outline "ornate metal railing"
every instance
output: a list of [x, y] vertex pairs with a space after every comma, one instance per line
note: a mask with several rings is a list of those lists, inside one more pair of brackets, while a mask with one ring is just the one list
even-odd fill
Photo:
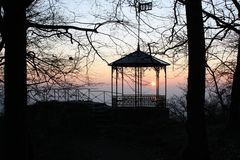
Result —
[[91, 101], [95, 102], [104, 103], [111, 106], [111, 92], [109, 91], [98, 90], [94, 89], [86, 88], [52, 88], [50, 89], [34, 89], [28, 90], [28, 103], [30, 104], [34, 103], [38, 101], [61, 101], [65, 102], [70, 101]]
[[113, 96], [112, 103], [114, 108], [115, 107], [165, 107], [166, 99], [164, 95], [158, 95], [160, 96], [152, 95], [143, 95], [139, 96], [131, 95], [120, 95], [116, 96]]
[[166, 100], [164, 95], [158, 95], [160, 96], [152, 95], [147, 95], [145, 94], [140, 96], [136, 96], [133, 94], [124, 94], [126, 95], [118, 94], [117, 97], [115, 92], [112, 98], [112, 94], [110, 91], [106, 91], [87, 88], [55, 88], [47, 89], [41, 88], [43, 89], [34, 89], [28, 90], [28, 104], [30, 104], [34, 103], [38, 101], [60, 101], [64, 102], [73, 101], [91, 101], [95, 102], [104, 103], [110, 106], [117, 107], [164, 107], [166, 103]]

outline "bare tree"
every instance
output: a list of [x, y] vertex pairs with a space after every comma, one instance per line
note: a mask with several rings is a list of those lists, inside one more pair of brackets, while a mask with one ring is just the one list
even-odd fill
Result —
[[[208, 72], [211, 76], [208, 82], [212, 82], [215, 86], [214, 91], [219, 99], [219, 102], [224, 110], [228, 109], [224, 101], [227, 101], [227, 99], [222, 99], [227, 96], [228, 92], [224, 92], [229, 89], [229, 85], [221, 91], [219, 87], [225, 84], [232, 83], [231, 103], [229, 107], [230, 109], [229, 119], [227, 128], [230, 129], [237, 125], [231, 125], [233, 121], [238, 122], [237, 118], [230, 118], [239, 115], [239, 107], [239, 99], [234, 92], [238, 89], [233, 89], [238, 86], [233, 84], [240, 84], [237, 80], [235, 72], [237, 72], [239, 67], [237, 59], [238, 52], [236, 47], [238, 42], [238, 36], [240, 31], [239, 28], [239, 17], [240, 5], [238, 1], [234, 0], [228, 1], [215, 0], [211, 1], [203, 1], [203, 7], [202, 11], [203, 15], [206, 45], [205, 47], [207, 52]], [[177, 37], [186, 31], [184, 29], [178, 30], [179, 17], [175, 16], [175, 21], [173, 29], [173, 33], [176, 33], [175, 37]], [[185, 0], [179, 0], [175, 3], [177, 7], [178, 2], [183, 5], [187, 4]], [[174, 15], [178, 15], [177, 9], [175, 9]], [[232, 110], [234, 110], [234, 116]]]
[[233, 77], [232, 89], [231, 96], [230, 113], [229, 119], [227, 127], [228, 130], [233, 131], [239, 131], [240, 117], [239, 119], [240, 113], [240, 93], [239, 95], [240, 86], [239, 81], [240, 83], [240, 39], [238, 42], [238, 46], [237, 63], [236, 68]]
[[[222, 3], [217, 3], [220, 1], [214, 1], [206, 2], [205, 5], [207, 6], [205, 10], [203, 10], [203, 14], [205, 15], [206, 19], [210, 19], [216, 24], [214, 25], [210, 22], [208, 26], [207, 27], [212, 30], [216, 30], [216, 33], [214, 37], [210, 40], [209, 44], [212, 44], [213, 41], [218, 40], [222, 40], [226, 38], [228, 34], [232, 35], [234, 35], [230, 33], [232, 32], [236, 35], [239, 35], [240, 31], [238, 25], [239, 27], [239, 22], [240, 4], [238, 1], [234, 0], [230, 1], [222, 1]], [[238, 59], [239, 51], [235, 51], [237, 47], [232, 48], [231, 44], [228, 46], [231, 46], [227, 48], [233, 49], [233, 52], [229, 51], [231, 52], [234, 58], [237, 57], [237, 59], [235, 59], [235, 66], [237, 66], [233, 69], [234, 73], [232, 72], [233, 73], [231, 100], [230, 108], [230, 112], [228, 126], [227, 128], [229, 129], [238, 128], [232, 123], [239, 123], [239, 119], [237, 118], [240, 114], [239, 109], [240, 105], [239, 98], [236, 93], [239, 87], [238, 84], [240, 84], [239, 82], [238, 73], [237, 73], [239, 69], [239, 63]], [[235, 36], [231, 36], [233, 40], [236, 40], [232, 44], [239, 44], [238, 39], [240, 38], [233, 38]], [[222, 63], [222, 64], [226, 66], [226, 62]], [[220, 36], [220, 33], [222, 33], [222, 36]], [[231, 73], [229, 76], [231, 77]], [[234, 109], [234, 114], [233, 112]]]
[[[43, 83], [48, 82], [48, 79], [57, 79], [59, 74], [65, 76], [68, 72], [73, 73], [73, 72], [65, 67], [66, 63], [61, 60], [60, 58], [56, 57], [47, 58], [40, 55], [37, 56], [33, 50], [26, 49], [27, 43], [27, 37], [31, 32], [27, 29], [31, 28], [35, 28], [31, 33], [38, 36], [32, 43], [38, 45], [41, 38], [51, 37], [56, 36], [60, 38], [63, 36], [67, 37], [72, 42], [76, 42], [80, 47], [82, 44], [79, 40], [75, 39], [69, 31], [70, 30], [78, 30], [86, 33], [86, 36], [91, 47], [94, 48], [90, 39], [89, 32], [93, 32], [97, 33], [98, 28], [108, 22], [94, 24], [92, 28], [83, 28], [75, 26], [59, 24], [50, 24], [40, 23], [41, 17], [37, 20], [36, 16], [38, 15], [36, 12], [32, 15], [36, 14], [32, 21], [26, 14], [27, 9], [31, 5], [32, 1], [5, 1], [1, 1], [0, 5], [1, 13], [1, 42], [0, 49], [4, 51], [4, 74], [5, 97], [4, 101], [5, 109], [4, 107], [5, 137], [5, 154], [3, 158], [11, 160], [16, 158], [24, 159], [24, 160], [29, 158], [27, 152], [27, 139], [25, 121], [25, 111], [27, 103], [27, 63], [31, 65], [30, 74], [33, 68], [36, 75], [38, 75], [41, 71], [41, 75], [47, 75], [48, 78], [44, 77], [40, 77], [39, 83]], [[120, 23], [120, 21], [110, 21], [107, 23]], [[43, 20], [49, 20], [45, 16]], [[71, 56], [68, 60], [74, 60]], [[38, 34], [44, 32], [46, 33], [41, 35]], [[14, 21], [17, 25], [13, 25]], [[35, 76], [31, 78], [34, 80]], [[56, 17], [50, 17], [50, 19]], [[35, 18], [36, 22], [33, 21]], [[28, 40], [29, 44], [31, 44]]]
[[[27, 102], [26, 71], [26, 16], [25, 12], [27, 5], [28, 7], [29, 2], [25, 1], [20, 1], [22, 2], [12, 0], [14, 1], [2, 1], [1, 5], [4, 11], [3, 22], [3, 30], [2, 34], [5, 46], [5, 62], [4, 69], [5, 91], [5, 97], [4, 101], [5, 109], [4, 119], [5, 129], [4, 128], [5, 137], [4, 156], [5, 160], [16, 159], [14, 158], [18, 157], [25, 160], [27, 159], [26, 148], [26, 138], [25, 115], [25, 107]], [[18, 26], [12, 24], [15, 22]]]
[[187, 122], [188, 144], [183, 155], [183, 159], [206, 159], [210, 159], [208, 148], [208, 144], [206, 132], [206, 127], [204, 117], [204, 110], [205, 88], [205, 65], [206, 61], [205, 56], [205, 43], [204, 34], [202, 13], [201, 0], [196, 1], [186, 1], [187, 30], [188, 32], [188, 47], [189, 53], [188, 51], [189, 63], [188, 80], [187, 103]]

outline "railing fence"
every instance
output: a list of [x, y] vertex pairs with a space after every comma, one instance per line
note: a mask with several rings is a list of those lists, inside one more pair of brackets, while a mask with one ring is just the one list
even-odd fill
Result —
[[28, 90], [28, 103], [31, 104], [36, 102], [39, 101], [64, 101], [68, 102], [69, 101], [91, 101], [95, 102], [104, 103], [111, 106], [111, 92], [109, 91], [98, 90], [94, 89], [86, 88], [58, 88], [56, 89], [32, 89]]

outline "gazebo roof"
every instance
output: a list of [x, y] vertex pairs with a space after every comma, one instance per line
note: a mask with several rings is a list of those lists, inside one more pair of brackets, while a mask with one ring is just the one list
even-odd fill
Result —
[[169, 65], [171, 65], [170, 64], [151, 55], [139, 50], [138, 48], [138, 50], [127, 55], [109, 64], [110, 66], [121, 67], [163, 67]]

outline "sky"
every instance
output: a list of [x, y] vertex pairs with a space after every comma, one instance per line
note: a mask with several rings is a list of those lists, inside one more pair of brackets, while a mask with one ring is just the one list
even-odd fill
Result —
[[[168, 96], [169, 98], [174, 95], [180, 95], [182, 92], [181, 87], [185, 87], [186, 84], [187, 74], [186, 75], [187, 70], [183, 67], [179, 67], [179, 69], [176, 65], [175, 68], [171, 65], [167, 67], [167, 84]], [[98, 89], [111, 91], [111, 85], [110, 87], [111, 81], [111, 67], [107, 65], [107, 64], [100, 60], [98, 60], [91, 66], [90, 71], [90, 76], [98, 82], [102, 84], [95, 87]], [[150, 70], [145, 72], [143, 79], [143, 81], [147, 84], [144, 86], [144, 90], [146, 94], [155, 94], [155, 86], [151, 86], [153, 85], [151, 83], [155, 82], [155, 73], [153, 69]], [[160, 72], [160, 94], [165, 92], [164, 91], [164, 72], [162, 69]], [[117, 60], [117, 59], [118, 58], [114, 59]]]
[[[136, 37], [137, 30], [136, 26], [131, 28], [124, 27], [126, 26], [109, 24], [110, 25], [105, 25], [99, 28], [99, 33], [92, 36], [93, 40], [93, 44], [96, 48], [101, 56], [109, 63], [118, 59], [127, 54], [135, 51], [137, 47], [137, 35]], [[112, 17], [112, 9], [116, 6], [109, 2], [112, 0], [101, 1], [103, 0], [61, 0], [64, 12], [67, 16], [75, 14], [75, 20], [82, 23], [76, 25], [87, 27], [91, 26], [85, 23], [103, 22], [107, 18]], [[167, 2], [162, 0], [153, 1], [153, 9], [147, 13], [142, 13], [141, 16], [144, 22], [141, 22], [141, 31], [140, 35], [143, 41], [140, 41], [141, 49], [144, 51], [149, 51], [145, 43], [152, 43], [157, 41], [159, 46], [164, 45], [163, 43], [159, 43], [161, 38], [157, 32], [153, 31], [148, 25], [158, 28], [158, 32], [166, 31], [171, 26], [168, 19], [172, 16], [171, 3], [170, 1]], [[169, 97], [175, 94], [181, 94], [179, 87], [183, 87], [186, 83], [186, 67], [182, 66], [182, 63], [186, 64], [186, 58], [176, 64], [172, 64], [170, 59], [166, 56], [162, 55], [157, 57], [170, 63], [171, 65], [167, 67], [167, 80], [168, 84], [167, 88]], [[109, 66], [96, 55], [94, 62], [91, 66], [89, 72], [89, 77], [97, 83], [101, 83], [101, 85], [95, 86], [99, 89], [110, 90], [111, 71], [111, 67]], [[124, 7], [118, 13], [120, 18], [125, 21], [128, 21], [134, 25], [137, 25], [134, 8], [123, 4]], [[145, 86], [147, 92], [153, 93], [155, 89], [150, 83], [155, 82], [155, 76], [151, 72], [143, 78], [150, 84]], [[163, 86], [164, 82], [163, 73], [160, 77], [160, 92], [164, 90]], [[108, 35], [112, 36], [110, 39]]]
[[[125, 55], [135, 51], [137, 47], [137, 22], [134, 8], [128, 5], [123, 5], [123, 7], [117, 11], [120, 20], [129, 22], [128, 27], [121, 25], [111, 24], [103, 25], [98, 29], [99, 33], [92, 35], [93, 44], [96, 48], [101, 56], [109, 63], [110, 63], [120, 58]], [[65, 16], [67, 21], [72, 22], [71, 25], [76, 25], [80, 27], [93, 28], [92, 22], [93, 23], [103, 22], [113, 15], [112, 9], [116, 7], [113, 3], [109, 3], [113, 0], [58, 0], [60, 8], [59, 13]], [[147, 43], [154, 43], [164, 48], [164, 43], [161, 43], [161, 37], [159, 36], [159, 32], [170, 33], [169, 27], [172, 25], [169, 22], [172, 16], [171, 1], [157, 0], [153, 0], [153, 6], [152, 10], [141, 14], [142, 21], [141, 24], [141, 31], [140, 35], [142, 40], [140, 42], [141, 50], [148, 52]], [[180, 87], [185, 87], [187, 76], [186, 71], [187, 71], [185, 66], [181, 64], [186, 64], [186, 59], [173, 65], [167, 56], [162, 55], [157, 57], [159, 58], [171, 64], [171, 65], [167, 67], [167, 83], [168, 97], [181, 94], [181, 90]], [[89, 75], [92, 80], [96, 83], [100, 83], [101, 84], [93, 87], [99, 90], [104, 90], [111, 91], [110, 81], [111, 83], [111, 67], [107, 65], [107, 63], [95, 55], [94, 63], [90, 66]], [[149, 94], [155, 94], [155, 85], [151, 85], [155, 83], [155, 75], [153, 71], [149, 71], [143, 78], [146, 84], [144, 87], [144, 93]], [[60, 52], [64, 52], [69, 55], [76, 53], [76, 47], [68, 42], [55, 44], [55, 49], [52, 51]], [[164, 92], [164, 75], [162, 70], [160, 73], [160, 94]], [[84, 32], [80, 34], [78, 32], [76, 36], [85, 36]], [[157, 32], [152, 29], [151, 27], [157, 28]], [[87, 43], [86, 38], [81, 42]], [[50, 0], [49, 2], [54, 2]]]

